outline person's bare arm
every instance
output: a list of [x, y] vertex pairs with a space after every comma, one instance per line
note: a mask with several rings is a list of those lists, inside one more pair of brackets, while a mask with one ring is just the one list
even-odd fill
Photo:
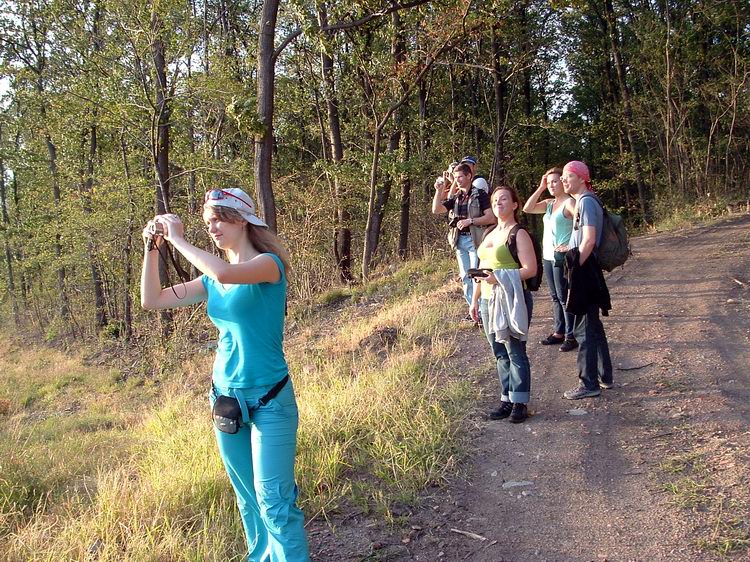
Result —
[[546, 212], [547, 205], [549, 200], [547, 199], [540, 201], [538, 200], [546, 190], [546, 176], [542, 176], [540, 183], [536, 191], [531, 194], [524, 205], [523, 211], [528, 214], [542, 214]]
[[579, 263], [583, 265], [595, 248], [597, 234], [595, 226], [589, 225], [581, 227], [581, 242], [579, 246]]
[[442, 184], [437, 181], [435, 183], [435, 192], [432, 203], [432, 214], [446, 214], [449, 210], [441, 203], [448, 198], [448, 190], [443, 182]]

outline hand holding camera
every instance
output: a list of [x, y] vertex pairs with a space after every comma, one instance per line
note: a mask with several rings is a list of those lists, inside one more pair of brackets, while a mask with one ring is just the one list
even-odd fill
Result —
[[154, 221], [150, 221], [147, 227], [149, 233], [151, 237], [160, 236], [164, 236], [164, 227], [162, 223]]
[[184, 227], [179, 217], [173, 214], [165, 214], [163, 215], [158, 215], [148, 222], [143, 232], [143, 239], [149, 250], [154, 249], [154, 240], [160, 237], [169, 242], [173, 242], [175, 239], [183, 237], [184, 233]]
[[155, 249], [155, 238], [164, 236], [164, 226], [154, 218], [147, 223], [142, 232], [142, 236], [144, 243], [148, 251]]
[[467, 270], [467, 275], [473, 279], [478, 280], [484, 279], [489, 277], [492, 273], [492, 269], [482, 268], [471, 268]]

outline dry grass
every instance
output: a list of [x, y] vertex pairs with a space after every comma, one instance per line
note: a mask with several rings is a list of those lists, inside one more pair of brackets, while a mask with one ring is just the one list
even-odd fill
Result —
[[[0, 454], [0, 559], [12, 561], [93, 560], [105, 561], [238, 560], [245, 543], [231, 488], [214, 445], [204, 389], [211, 357], [198, 354], [171, 374], [164, 371], [161, 385], [142, 377], [136, 385], [107, 369], [83, 366], [81, 359], [49, 350], [22, 349], [6, 343], [0, 351], [2, 373]], [[471, 393], [466, 382], [446, 380], [440, 373], [444, 359], [455, 351], [452, 323], [445, 320], [452, 312], [444, 282], [449, 274], [446, 264], [416, 263], [352, 297], [337, 311], [310, 315], [298, 321], [287, 346], [301, 413], [297, 474], [302, 493], [300, 501], [308, 516], [325, 516], [339, 509], [356, 509], [378, 513], [390, 521], [393, 502], [412, 502], [426, 486], [440, 483], [451, 473], [460, 450], [460, 421]]]

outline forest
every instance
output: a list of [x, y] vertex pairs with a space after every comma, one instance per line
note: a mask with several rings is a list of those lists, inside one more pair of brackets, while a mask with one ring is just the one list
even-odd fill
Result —
[[[163, 314], [158, 322], [137, 307], [143, 224], [156, 213], [175, 212], [185, 220], [190, 238], [211, 246], [199, 220], [203, 193], [210, 188], [239, 186], [255, 196], [262, 216], [288, 243], [295, 261], [291, 300], [300, 303], [333, 286], [364, 282], [398, 261], [425, 257], [446, 247], [444, 223], [428, 212], [435, 179], [451, 161], [473, 154], [490, 185], [511, 184], [527, 197], [545, 170], [575, 158], [589, 163], [597, 193], [635, 229], [648, 229], [676, 214], [712, 213], [749, 200], [750, 190], [750, 4], [742, 0], [403, 0], [290, 0], [199, 0], [146, 2], [114, 0], [2, 0], [0, 14], [0, 197], [2, 212], [2, 324], [9, 330], [40, 334], [47, 341], [119, 340], [127, 346], [180, 319]], [[163, 283], [177, 280], [163, 263]]]

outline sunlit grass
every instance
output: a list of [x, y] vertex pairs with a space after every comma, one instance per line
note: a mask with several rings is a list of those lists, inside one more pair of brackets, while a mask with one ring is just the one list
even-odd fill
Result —
[[[215, 446], [206, 396], [211, 358], [205, 352], [160, 373], [161, 383], [142, 376], [121, 377], [110, 371], [81, 365], [80, 358], [19, 351], [10, 345], [0, 350], [0, 361], [9, 363], [0, 397], [4, 405], [0, 420], [4, 430], [0, 443], [0, 559], [10, 562], [95, 559], [103, 561], [239, 560], [246, 548], [232, 489]], [[451, 475], [461, 452], [461, 419], [471, 398], [469, 383], [444, 376], [444, 361], [455, 352], [455, 323], [446, 320], [454, 311], [448, 264], [421, 262], [383, 276], [372, 285], [356, 289], [325, 322], [311, 315], [288, 337], [288, 357], [300, 408], [297, 469], [301, 505], [309, 517], [328, 517], [340, 510], [362, 510], [393, 521], [392, 505], [414, 502], [427, 486], [438, 485]], [[364, 305], [374, 299], [378, 306]]]

